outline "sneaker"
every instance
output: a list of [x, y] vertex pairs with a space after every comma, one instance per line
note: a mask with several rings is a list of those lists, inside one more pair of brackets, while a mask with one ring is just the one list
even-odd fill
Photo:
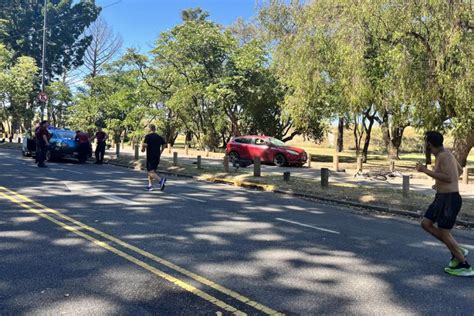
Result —
[[[453, 255], [448, 265], [449, 268], [453, 268], [457, 266], [459, 264], [459, 260], [454, 256]], [[466, 257], [469, 253], [468, 249], [462, 248], [464, 247], [459, 247], [459, 248], [463, 255], [464, 256]]]
[[162, 192], [165, 188], [165, 185], [167, 180], [166, 178], [162, 178], [159, 183], [160, 185], [160, 189]]
[[147, 191], [153, 191], [153, 186], [149, 186], [149, 185], [144, 189]]
[[445, 268], [445, 272], [452, 275], [457, 276], [461, 276], [465, 277], [474, 276], [474, 270], [467, 262], [461, 263], [459, 263], [456, 267], [452, 268], [448, 268], [450, 267]]

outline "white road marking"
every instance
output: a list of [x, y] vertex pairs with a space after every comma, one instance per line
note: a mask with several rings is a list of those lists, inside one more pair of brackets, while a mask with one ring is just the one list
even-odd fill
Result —
[[85, 186], [80, 186], [82, 185], [68, 183], [67, 181], [62, 181], [65, 185], [71, 192], [78, 191], [89, 194], [93, 196], [100, 196], [109, 200], [119, 203], [131, 206], [134, 205], [141, 205], [141, 203], [126, 199], [113, 195], [113, 194], [92, 190], [87, 189]]
[[306, 224], [293, 221], [285, 219], [279, 218], [275, 218], [276, 220], [289, 223], [300, 226], [322, 231], [335, 234], [340, 234], [340, 232], [335, 231], [318, 227]]

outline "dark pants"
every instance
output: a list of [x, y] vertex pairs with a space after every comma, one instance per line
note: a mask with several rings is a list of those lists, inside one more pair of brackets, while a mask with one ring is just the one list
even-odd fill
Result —
[[46, 159], [46, 154], [47, 148], [46, 144], [45, 144], [41, 142], [37, 142], [36, 163], [37, 161], [38, 165], [44, 165], [44, 163]]
[[101, 163], [103, 162], [104, 156], [105, 155], [106, 143], [104, 142], [98, 142], [95, 152], [96, 162]]
[[79, 143], [78, 152], [78, 157], [80, 162], [85, 162], [87, 159], [89, 152], [89, 143]]

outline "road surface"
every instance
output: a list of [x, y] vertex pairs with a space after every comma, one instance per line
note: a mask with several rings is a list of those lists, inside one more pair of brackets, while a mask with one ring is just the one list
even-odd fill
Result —
[[[419, 228], [417, 221], [384, 215], [370, 215], [355, 209], [299, 199], [288, 196], [178, 178], [170, 178], [165, 192], [145, 192], [145, 173], [107, 165], [79, 164], [67, 161], [49, 164], [49, 169], [38, 169], [30, 158], [21, 158], [17, 151], [0, 150], [0, 314], [48, 314], [217, 315], [243, 314], [254, 315], [283, 314], [294, 315], [337, 314], [372, 315], [376, 314], [403, 315], [409, 314], [472, 315], [474, 308], [473, 278], [457, 278], [444, 274], [443, 269], [450, 258], [449, 252]], [[474, 234], [468, 230], [456, 230], [455, 236], [474, 254]]]

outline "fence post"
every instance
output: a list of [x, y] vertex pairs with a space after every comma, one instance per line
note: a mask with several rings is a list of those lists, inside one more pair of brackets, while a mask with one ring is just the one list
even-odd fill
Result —
[[329, 186], [329, 169], [327, 168], [322, 168], [321, 171], [321, 187], [326, 188]]
[[259, 157], [256, 157], [254, 160], [254, 176], [256, 177], [260, 177], [261, 175], [261, 161]]
[[468, 184], [469, 182], [468, 178], [469, 176], [469, 171], [467, 166], [466, 165], [463, 169], [463, 184]]
[[339, 169], [339, 157], [336, 153], [334, 156], [333, 154], [333, 169], [336, 171], [340, 170]]
[[205, 148], [205, 157], [209, 157], [209, 153], [210, 149], [207, 145]]
[[185, 147], [185, 155], [188, 156], [189, 154], [189, 145], [186, 144]]
[[285, 182], [289, 182], [290, 180], [291, 173], [288, 171], [287, 171], [283, 173], [283, 179]]
[[395, 170], [395, 160], [391, 160], [390, 163], [390, 172], [394, 172]]
[[178, 154], [175, 150], [175, 152], [173, 152], [173, 166], [178, 166]]
[[138, 160], [139, 158], [139, 146], [140, 145], [136, 144], [134, 146], [135, 153], [134, 151], [135, 155], [135, 160]]
[[172, 144], [168, 143], [167, 146], [168, 153], [171, 154], [172, 148], [171, 150], [171, 145]]
[[404, 175], [403, 178], [403, 197], [405, 197], [405, 198], [409, 196], [410, 178], [408, 175]]
[[358, 172], [362, 172], [363, 170], [363, 164], [362, 157], [357, 157], [357, 170]]
[[119, 157], [120, 155], [120, 142], [116, 142], [116, 156]]
[[201, 157], [199, 154], [197, 157], [197, 169], [201, 169]]
[[229, 173], [229, 158], [226, 154], [226, 157], [225, 155], [223, 161], [224, 171], [225, 173]]

